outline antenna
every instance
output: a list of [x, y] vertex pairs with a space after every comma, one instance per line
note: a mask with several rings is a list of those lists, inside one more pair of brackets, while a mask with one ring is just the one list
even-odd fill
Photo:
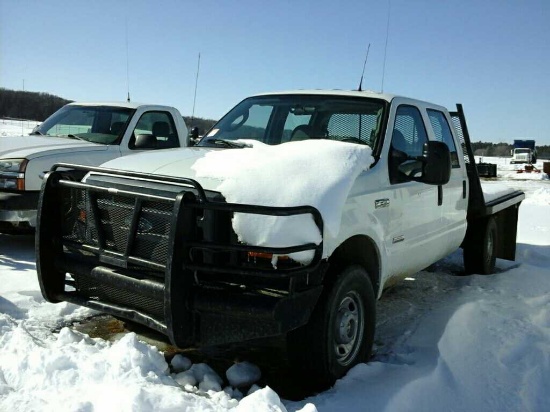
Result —
[[369, 42], [368, 46], [365, 59], [363, 68], [361, 77], [360, 82], [358, 89], [358, 91], [362, 91], [362, 83], [366, 66], [367, 61], [370, 48], [370, 44], [371, 45]]
[[391, 0], [388, 0], [388, 15], [387, 20], [386, 35], [384, 51], [383, 70], [382, 75], [381, 88], [381, 92], [383, 92], [384, 88], [384, 84], [385, 70], [386, 64], [387, 48], [389, 32], [390, 17], [391, 7]]
[[126, 14], [125, 23], [125, 29], [126, 47], [126, 51], [127, 81], [127, 101], [130, 102], [130, 95], [129, 76], [129, 55], [128, 48], [129, 50], [128, 43], [128, 31], [127, 16]]
[[193, 107], [192, 111], [191, 122], [194, 118], [195, 106], [196, 100], [197, 88], [199, 75], [200, 65], [200, 53], [199, 51], [198, 58], [198, 62], [197, 69], [195, 86], [193, 103]]

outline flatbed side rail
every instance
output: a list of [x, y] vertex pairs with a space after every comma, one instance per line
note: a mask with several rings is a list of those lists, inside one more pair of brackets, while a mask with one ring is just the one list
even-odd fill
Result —
[[521, 203], [525, 198], [525, 193], [521, 191], [516, 190], [516, 191], [509, 193], [489, 202], [487, 202], [484, 215], [486, 216], [493, 215], [500, 212], [505, 209], [517, 204]]

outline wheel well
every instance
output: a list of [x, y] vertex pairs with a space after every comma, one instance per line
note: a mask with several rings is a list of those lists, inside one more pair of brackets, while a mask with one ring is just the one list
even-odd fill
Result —
[[353, 264], [357, 264], [363, 266], [367, 272], [371, 281], [375, 296], [378, 296], [380, 284], [380, 257], [378, 249], [372, 239], [361, 235], [357, 235], [348, 239], [337, 248], [329, 258], [329, 269], [325, 279], [330, 283], [343, 267]]

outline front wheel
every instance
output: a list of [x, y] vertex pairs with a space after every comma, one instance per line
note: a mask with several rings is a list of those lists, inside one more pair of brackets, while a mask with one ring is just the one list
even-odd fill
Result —
[[466, 273], [489, 274], [494, 273], [495, 269], [497, 247], [498, 243], [498, 235], [497, 226], [494, 218], [490, 217], [482, 222], [474, 222], [469, 235], [463, 249], [464, 263]]
[[317, 384], [323, 387], [330, 386], [339, 378], [345, 375], [347, 371], [357, 364], [367, 360], [370, 355], [373, 343], [375, 326], [375, 299], [373, 289], [367, 272], [361, 266], [349, 266], [338, 274], [334, 283], [324, 291], [307, 325], [289, 333], [287, 337], [287, 345], [289, 357], [293, 364]]

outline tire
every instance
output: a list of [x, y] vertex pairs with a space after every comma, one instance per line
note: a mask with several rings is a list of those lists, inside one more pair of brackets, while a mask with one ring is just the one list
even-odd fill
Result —
[[287, 334], [287, 351], [292, 365], [318, 388], [323, 389], [330, 386], [338, 379], [345, 375], [353, 366], [368, 359], [372, 348], [375, 328], [375, 298], [371, 282], [367, 273], [361, 266], [349, 266], [339, 272], [332, 286], [327, 285], [312, 315], [308, 324]]
[[490, 216], [487, 220], [480, 222], [475, 222], [472, 226], [465, 245], [463, 249], [464, 263], [466, 273], [471, 274], [492, 274], [495, 270], [496, 254], [498, 243], [498, 235], [497, 226], [494, 218]]

